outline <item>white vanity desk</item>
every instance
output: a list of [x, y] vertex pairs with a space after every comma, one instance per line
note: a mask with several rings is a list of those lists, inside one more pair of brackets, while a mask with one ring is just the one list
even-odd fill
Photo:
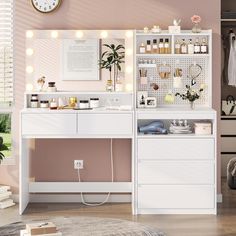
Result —
[[[29, 103], [30, 95], [38, 92], [25, 93], [25, 108], [21, 113], [21, 141], [20, 164], [20, 215], [24, 211], [30, 201], [30, 193], [77, 193], [81, 192], [94, 193], [103, 193], [107, 192], [116, 193], [132, 193], [132, 214], [216, 214], [216, 169], [216, 113], [212, 108], [212, 49], [211, 44], [212, 36], [211, 31], [204, 31], [200, 34], [193, 34], [189, 31], [184, 31], [180, 34], [172, 34], [165, 32], [158, 34], [150, 34], [133, 32], [106, 31], [116, 36], [122, 34], [126, 44], [127, 53], [125, 82], [132, 88], [133, 92], [110, 93], [104, 92], [97, 93], [93, 92], [63, 92], [68, 96], [77, 96], [79, 101], [82, 98], [88, 99], [90, 95], [98, 97], [105, 103], [105, 97], [110, 96], [119, 100], [121, 106], [130, 106], [132, 110], [107, 110], [102, 108], [93, 110], [55, 110], [29, 109]], [[74, 182], [29, 182], [29, 150], [28, 141], [35, 138], [109, 138], [127, 138], [132, 140], [132, 150], [131, 161], [132, 165], [131, 176], [131, 182], [88, 182], [84, 183]], [[155, 69], [159, 65], [163, 63], [163, 58], [174, 68], [178, 65], [187, 72], [189, 65], [198, 63], [203, 66], [203, 71], [198, 79], [198, 84], [208, 84], [202, 99], [198, 101], [196, 110], [190, 110], [187, 102], [180, 99], [175, 99], [175, 104], [161, 108], [164, 103], [164, 98], [168, 90], [165, 88], [173, 88], [173, 79], [161, 80]], [[212, 125], [211, 135], [201, 135], [189, 134], [175, 135], [171, 134], [165, 135], [151, 135], [138, 133], [138, 126], [148, 124], [155, 120], [163, 121], [167, 130], [174, 119], [186, 119], [192, 126], [195, 121], [206, 121]], [[176, 39], [189, 38], [206, 37], [209, 43], [209, 54], [177, 55], [173, 52]], [[172, 48], [171, 54], [139, 54], [139, 47], [141, 43], [154, 38], [169, 38]], [[139, 100], [138, 93], [146, 90], [149, 96], [157, 97], [159, 103], [156, 109], [147, 108], [143, 109], [138, 107]], [[158, 84], [163, 85], [158, 91], [153, 91], [152, 86], [140, 85], [139, 71], [140, 67], [147, 68], [149, 79]], [[67, 38], [74, 37], [76, 31], [56, 31]], [[33, 72], [26, 75], [26, 87], [34, 81]], [[33, 31], [38, 37], [45, 36], [50, 39], [50, 32]], [[140, 60], [155, 60], [155, 65], [140, 64]], [[29, 67], [27, 71], [31, 72], [32, 60], [28, 56], [26, 62]], [[189, 84], [189, 80], [185, 71], [184, 84]], [[94, 31], [98, 38], [105, 32]], [[29, 46], [34, 46], [33, 41], [29, 39]], [[85, 34], [91, 35], [92, 32], [84, 31]], [[58, 92], [52, 96], [61, 96]], [[60, 85], [67, 85], [63, 80]], [[48, 99], [46, 94], [41, 94]], [[101, 90], [105, 88], [103, 83]]]
[[30, 193], [78, 193], [82, 191], [88, 193], [105, 193], [109, 192], [114, 193], [132, 193], [132, 182], [81, 182], [29, 182], [29, 150], [28, 141], [31, 139], [38, 139], [42, 138], [46, 139], [69, 138], [83, 139], [86, 138], [104, 138], [108, 139], [117, 138], [131, 139], [133, 144], [133, 128], [134, 112], [132, 111], [106, 110], [102, 108], [90, 110], [54, 110], [35, 108], [37, 109], [28, 108], [21, 110], [21, 160], [20, 165], [21, 169], [20, 188], [20, 213], [22, 214], [24, 210], [27, 206], [30, 200]]

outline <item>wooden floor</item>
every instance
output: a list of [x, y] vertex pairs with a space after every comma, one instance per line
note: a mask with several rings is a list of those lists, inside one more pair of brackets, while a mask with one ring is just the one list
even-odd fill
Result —
[[223, 191], [223, 196], [224, 202], [218, 206], [218, 216], [208, 215], [145, 215], [133, 216], [131, 213], [131, 208], [130, 204], [108, 204], [98, 207], [86, 207], [79, 204], [30, 204], [26, 213], [22, 216], [18, 216], [18, 206], [0, 211], [0, 225], [2, 225], [24, 219], [40, 219], [49, 216], [90, 216], [116, 218], [130, 220], [153, 226], [158, 228], [165, 232], [169, 236], [236, 236], [236, 190], [229, 190], [224, 182], [222, 187]]

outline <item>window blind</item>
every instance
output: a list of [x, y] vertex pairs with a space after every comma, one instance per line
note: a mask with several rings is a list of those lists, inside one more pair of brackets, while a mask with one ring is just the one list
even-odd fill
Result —
[[12, 105], [13, 99], [13, 78], [14, 74], [13, 65], [13, 0], [0, 0], [0, 107], [9, 107]]

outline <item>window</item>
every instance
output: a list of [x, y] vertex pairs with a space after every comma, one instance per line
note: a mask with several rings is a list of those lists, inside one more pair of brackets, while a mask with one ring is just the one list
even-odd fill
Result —
[[13, 0], [0, 0], [0, 151], [4, 154], [5, 158], [3, 164], [14, 164], [14, 160], [12, 157], [12, 148], [11, 125], [11, 107], [14, 99], [13, 95], [13, 78], [14, 74], [13, 65]]
[[13, 99], [13, 0], [0, 0], [0, 108], [4, 108], [9, 107], [12, 105]]

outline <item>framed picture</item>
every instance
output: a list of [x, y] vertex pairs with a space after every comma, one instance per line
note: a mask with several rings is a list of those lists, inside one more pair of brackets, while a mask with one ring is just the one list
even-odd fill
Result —
[[146, 106], [146, 99], [148, 96], [148, 92], [146, 91], [138, 91], [137, 94], [137, 107], [140, 108], [145, 108]]
[[156, 97], [147, 97], [145, 100], [145, 107], [150, 108], [155, 108], [157, 106], [157, 102]]
[[82, 39], [84, 40], [76, 39], [62, 39], [62, 59], [61, 61], [62, 77], [61, 79], [66, 81], [75, 80], [85, 80], [83, 81], [92, 80], [99, 80], [100, 73], [98, 63], [99, 59], [100, 47], [100, 43], [99, 39]]

